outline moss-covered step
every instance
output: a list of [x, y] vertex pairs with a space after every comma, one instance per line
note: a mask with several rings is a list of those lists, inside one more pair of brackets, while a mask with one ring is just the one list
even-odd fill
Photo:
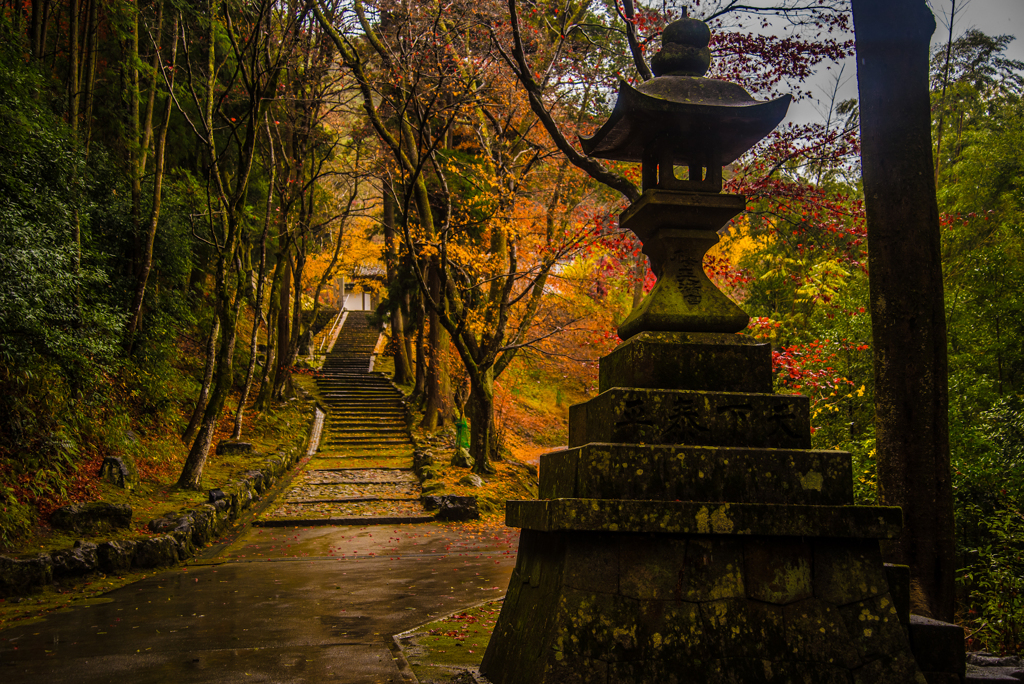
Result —
[[591, 442], [645, 444], [679, 444], [790, 449], [810, 449], [809, 397], [771, 394], [630, 388], [614, 388], [606, 391], [586, 402], [570, 407], [568, 447], [575, 447]]
[[848, 505], [853, 503], [851, 459], [847, 452], [833, 451], [590, 443], [580, 447], [541, 455], [539, 499], [570, 498], [632, 499], [828, 505]]
[[553, 499], [555, 500], [508, 501], [506, 505], [506, 526], [545, 532], [569, 531], [763, 536], [770, 537], [802, 537], [892, 539], [898, 537], [902, 524], [902, 510], [897, 507], [871, 506], [811, 506], [805, 505], [591, 499]]

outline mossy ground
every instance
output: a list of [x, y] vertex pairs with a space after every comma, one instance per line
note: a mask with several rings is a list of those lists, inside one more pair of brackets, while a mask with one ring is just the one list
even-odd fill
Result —
[[430, 622], [396, 637], [404, 656], [421, 684], [438, 684], [449, 682], [462, 671], [477, 669], [488, 644], [501, 608], [501, 600], [493, 600]]

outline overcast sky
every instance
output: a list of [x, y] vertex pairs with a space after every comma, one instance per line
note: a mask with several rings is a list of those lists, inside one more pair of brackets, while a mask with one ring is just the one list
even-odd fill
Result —
[[[953, 28], [954, 39], [971, 28], [976, 28], [989, 35], [1014, 35], [1018, 38], [1011, 43], [1006, 53], [1011, 58], [1024, 60], [1024, 0], [957, 0], [957, 11]], [[822, 120], [827, 107], [833, 82], [833, 75], [838, 73], [838, 66], [833, 66], [831, 70], [820, 69], [817, 78], [812, 81], [812, 88], [817, 102], [806, 100], [797, 103], [792, 106], [787, 120], [803, 123]], [[948, 35], [948, 23], [952, 0], [928, 0], [936, 19], [937, 27], [933, 37], [933, 46], [946, 43]], [[857, 85], [853, 60], [849, 59], [842, 72], [842, 85], [839, 95], [839, 101], [857, 97]]]

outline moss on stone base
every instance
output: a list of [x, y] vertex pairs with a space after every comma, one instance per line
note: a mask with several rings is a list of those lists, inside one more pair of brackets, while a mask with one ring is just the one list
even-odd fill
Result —
[[480, 670], [495, 684], [654, 682], [740, 683], [790, 681], [892, 684], [923, 683], [887, 590], [877, 540], [792, 540], [779, 544], [760, 539], [656, 535], [549, 533], [524, 530], [508, 595]]

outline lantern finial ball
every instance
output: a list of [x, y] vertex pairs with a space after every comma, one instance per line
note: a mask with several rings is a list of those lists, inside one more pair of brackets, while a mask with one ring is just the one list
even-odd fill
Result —
[[700, 20], [688, 18], [684, 8], [684, 17], [666, 25], [662, 37], [662, 49], [651, 59], [651, 69], [656, 76], [670, 75], [703, 76], [710, 66], [710, 52], [708, 47], [711, 35], [708, 26]]

